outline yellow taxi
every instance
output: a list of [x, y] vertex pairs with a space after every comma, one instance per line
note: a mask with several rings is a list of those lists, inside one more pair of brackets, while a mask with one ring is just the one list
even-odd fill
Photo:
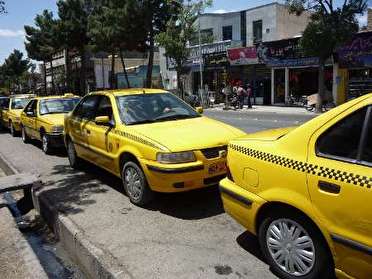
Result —
[[80, 97], [70, 94], [66, 94], [62, 96], [53, 96], [32, 98], [24, 109], [21, 114], [21, 129], [23, 142], [26, 143], [31, 139], [35, 139], [42, 142], [42, 150], [47, 154], [54, 148], [64, 146], [63, 136], [64, 128], [64, 118], [66, 114], [73, 110], [76, 105], [80, 100]]
[[230, 142], [228, 150], [228, 177], [220, 182], [220, 189], [225, 210], [250, 232], [257, 235], [262, 250], [273, 271], [283, 278], [327, 278], [335, 273], [340, 278], [372, 278], [372, 93], [342, 105], [298, 127], [259, 132]]
[[177, 97], [168, 92], [156, 89], [130, 89], [92, 93], [83, 98], [77, 107], [65, 118], [65, 142], [71, 167], [78, 167], [82, 158], [89, 161], [122, 178], [124, 188], [132, 203], [139, 205], [144, 205], [152, 199], [154, 192], [180, 192], [217, 184], [226, 174], [226, 153], [228, 140], [244, 135], [242, 131], [227, 125], [203, 116]]
[[21, 131], [20, 126], [20, 116], [23, 109], [34, 95], [28, 94], [23, 94], [21, 95], [13, 95], [3, 101], [1, 109], [1, 121], [2, 126], [8, 128], [12, 136], [15, 136]]

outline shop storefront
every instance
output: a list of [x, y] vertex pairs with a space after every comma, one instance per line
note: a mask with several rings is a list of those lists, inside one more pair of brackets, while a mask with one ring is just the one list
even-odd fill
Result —
[[252, 100], [254, 104], [271, 104], [271, 98], [270, 96], [271, 92], [271, 81], [270, 83], [271, 75], [270, 69], [265, 64], [259, 63], [257, 55], [256, 47], [246, 47], [244, 48], [238, 48], [228, 49], [228, 58], [230, 65], [228, 73], [228, 78], [231, 83], [241, 82], [245, 86], [249, 85], [252, 89], [253, 93], [253, 98]]
[[355, 98], [364, 94], [372, 92], [372, 32], [363, 32], [357, 34], [350, 43], [347, 44], [338, 50], [338, 61], [340, 76], [340, 83], [344, 82], [346, 86], [343, 93], [345, 101], [351, 99]]

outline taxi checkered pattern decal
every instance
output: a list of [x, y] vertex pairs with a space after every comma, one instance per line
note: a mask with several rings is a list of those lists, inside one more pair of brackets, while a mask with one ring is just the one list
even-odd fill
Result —
[[363, 187], [372, 188], [372, 177], [362, 176], [351, 173], [345, 172], [339, 170], [331, 169], [326, 167], [314, 165], [272, 154], [260, 151], [255, 150], [237, 145], [231, 144], [230, 143], [229, 147], [234, 150], [248, 156], [264, 161], [302, 172], [314, 175], [339, 181], [356, 185]]
[[151, 147], [157, 149], [162, 149], [161, 147], [147, 140], [135, 135], [133, 135], [129, 133], [115, 130], [114, 133], [127, 138], [129, 139], [140, 143]]

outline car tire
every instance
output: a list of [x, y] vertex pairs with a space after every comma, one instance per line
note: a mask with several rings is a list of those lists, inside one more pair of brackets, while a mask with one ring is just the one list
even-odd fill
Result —
[[[277, 210], [264, 218], [259, 227], [258, 234], [260, 246], [265, 257], [273, 272], [281, 278], [290, 279], [305, 279], [328, 278], [334, 278], [334, 264], [326, 243], [318, 229], [304, 216], [294, 211], [284, 210]], [[289, 232], [292, 236], [287, 236]]]
[[23, 143], [27, 144], [28, 143], [30, 142], [30, 139], [25, 130], [25, 127], [23, 126], [21, 126], [21, 135]]
[[66, 146], [68, 158], [71, 168], [76, 169], [80, 169], [80, 168], [82, 164], [82, 159], [77, 155], [74, 144], [71, 140], [68, 140], [67, 142], [67, 146]]
[[44, 132], [44, 134], [41, 134], [42, 145], [42, 149], [45, 154], [50, 154], [51, 150], [50, 141], [48, 135], [47, 136]]
[[12, 122], [11, 120], [9, 123], [9, 127], [10, 133], [12, 136], [12, 137], [16, 137], [17, 135], [16, 131]]
[[130, 161], [125, 163], [122, 169], [122, 180], [125, 192], [129, 198], [132, 203], [139, 206], [143, 206], [147, 204], [152, 200], [154, 196], [154, 192], [149, 188], [146, 178], [142, 170], [136, 163]]

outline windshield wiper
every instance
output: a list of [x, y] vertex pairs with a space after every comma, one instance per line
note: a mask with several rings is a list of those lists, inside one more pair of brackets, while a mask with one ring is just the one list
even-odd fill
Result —
[[144, 124], [153, 123], [156, 121], [149, 119], [145, 120], [135, 122], [127, 123], [127, 125], [131, 125]]
[[195, 118], [199, 116], [185, 115], [169, 115], [167, 116], [161, 116], [154, 119], [155, 121], [159, 121], [174, 120], [182, 119]]

